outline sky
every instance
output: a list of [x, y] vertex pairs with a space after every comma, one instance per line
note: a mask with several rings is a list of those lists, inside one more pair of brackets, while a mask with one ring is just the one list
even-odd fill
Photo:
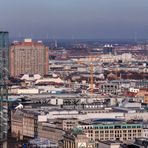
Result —
[[21, 37], [44, 38], [67, 38], [96, 39], [119, 39], [144, 38], [148, 39], [148, 0], [0, 0], [0, 28], [10, 31], [10, 37], [14, 37], [16, 38]]

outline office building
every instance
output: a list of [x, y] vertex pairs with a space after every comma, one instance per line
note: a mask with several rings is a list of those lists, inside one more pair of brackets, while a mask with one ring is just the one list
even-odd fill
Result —
[[102, 140], [100, 141], [112, 140], [125, 141], [129, 140], [133, 140], [135, 138], [141, 137], [143, 133], [143, 128], [142, 124], [128, 123], [118, 121], [120, 120], [114, 119], [95, 119], [97, 120], [88, 121], [90, 120], [80, 122], [80, 125], [78, 125], [78, 129], [79, 128], [85, 132], [90, 139], [97, 141]]
[[10, 72], [11, 76], [18, 76], [21, 74], [27, 74], [31, 75], [36, 74], [44, 75], [48, 74], [48, 49], [41, 41], [35, 42], [30, 39], [26, 39], [22, 42], [16, 42], [11, 46], [10, 51], [10, 57], [9, 55], [10, 61]]
[[0, 31], [0, 79], [5, 79], [6, 75], [6, 71], [7, 73], [6, 69], [8, 69], [8, 56], [9, 52], [8, 54], [9, 50], [9, 33], [5, 31]]
[[6, 147], [6, 143], [5, 142], [7, 138], [7, 132], [8, 128], [6, 127], [8, 127], [7, 123], [8, 119], [8, 109], [7, 105], [8, 107], [7, 100], [8, 97], [7, 92], [7, 87], [6, 83], [8, 71], [7, 72], [8, 64], [8, 49], [9, 45], [8, 40], [8, 32], [4, 31], [0, 31], [0, 147]]

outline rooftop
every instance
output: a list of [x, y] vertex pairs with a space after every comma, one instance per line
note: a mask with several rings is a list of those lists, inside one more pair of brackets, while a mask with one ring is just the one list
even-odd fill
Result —
[[102, 118], [98, 119], [89, 119], [82, 121], [80, 121], [80, 124], [87, 125], [92, 125], [101, 124], [105, 124], [118, 123], [122, 123], [125, 121], [123, 119], [109, 118]]
[[123, 119], [109, 118], [102, 118], [100, 119], [94, 119], [93, 118], [92, 123], [95, 124], [102, 122], [108, 122], [106, 123], [110, 122], [112, 123], [113, 122], [123, 122], [124, 120]]
[[121, 143], [118, 141], [113, 141], [107, 140], [109, 141], [100, 141], [98, 142], [103, 143], [107, 145], [119, 145]]

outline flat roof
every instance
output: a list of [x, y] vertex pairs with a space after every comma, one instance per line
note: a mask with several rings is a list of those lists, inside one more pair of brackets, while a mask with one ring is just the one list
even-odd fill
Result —
[[123, 122], [124, 120], [123, 119], [111, 118], [102, 118], [100, 119], [101, 118], [92, 120], [92, 123], [105, 122]]
[[114, 141], [108, 140], [106, 141], [100, 141], [98, 142], [103, 143], [109, 145], [119, 145], [121, 143], [118, 141]]

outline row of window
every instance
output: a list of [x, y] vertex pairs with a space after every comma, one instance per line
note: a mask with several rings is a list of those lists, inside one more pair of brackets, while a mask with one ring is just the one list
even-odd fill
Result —
[[[89, 127], [81, 127], [84, 129], [114, 129], [116, 127], [112, 126], [101, 126], [103, 127], [99, 126], [101, 127], [97, 126], [93, 127], [89, 126], [91, 127], [87, 126]], [[134, 128], [141, 128], [141, 126], [121, 126], [117, 128], [120, 129], [124, 129], [127, 128], [125, 129], [131, 128], [129, 129]]]

